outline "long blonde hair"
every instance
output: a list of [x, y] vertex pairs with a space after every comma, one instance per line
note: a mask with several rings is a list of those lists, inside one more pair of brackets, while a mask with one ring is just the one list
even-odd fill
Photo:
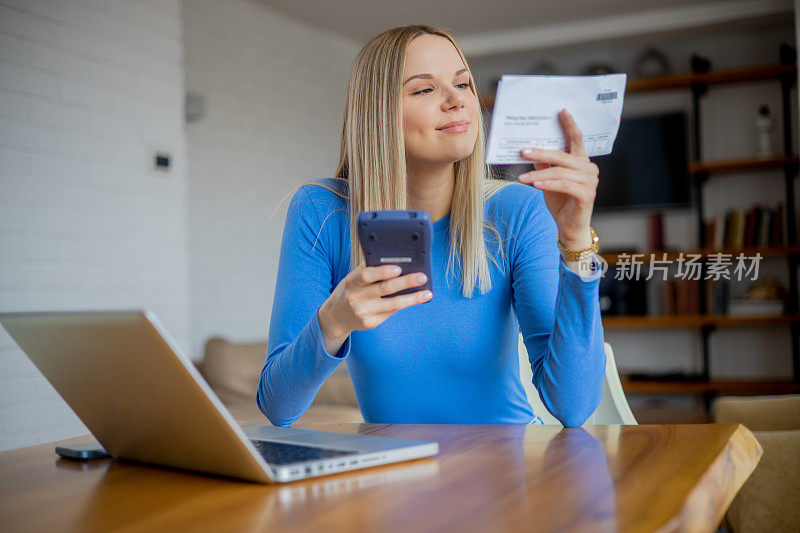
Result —
[[[351, 232], [351, 270], [365, 258], [357, 237], [357, 216], [360, 211], [407, 208], [406, 158], [403, 127], [401, 86], [406, 51], [410, 42], [419, 35], [430, 34], [447, 38], [453, 45], [467, 68], [467, 62], [452, 36], [443, 29], [427, 25], [410, 25], [390, 29], [371, 39], [357, 55], [350, 74], [343, 113], [339, 161], [334, 177], [347, 181]], [[484, 228], [494, 234], [502, 257], [499, 234], [484, 218], [483, 201], [509, 183], [493, 177], [491, 170], [484, 162], [485, 126], [479, 119], [475, 148], [469, 156], [454, 163], [455, 186], [451, 205], [448, 274], [456, 266], [460, 269], [463, 295], [470, 298], [477, 284], [482, 295], [492, 289], [488, 260], [498, 263], [486, 247]], [[471, 75], [470, 88], [477, 99], [478, 93]]]

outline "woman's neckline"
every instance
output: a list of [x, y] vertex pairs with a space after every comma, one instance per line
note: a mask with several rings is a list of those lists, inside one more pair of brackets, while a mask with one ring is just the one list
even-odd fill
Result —
[[448, 228], [450, 217], [450, 211], [445, 216], [438, 220], [432, 223], [432, 228], [434, 233], [446, 230]]

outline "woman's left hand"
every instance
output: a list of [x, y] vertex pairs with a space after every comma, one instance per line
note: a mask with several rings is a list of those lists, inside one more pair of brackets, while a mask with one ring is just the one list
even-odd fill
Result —
[[534, 171], [521, 174], [518, 178], [519, 182], [529, 184], [542, 190], [546, 204], [557, 225], [559, 238], [566, 248], [572, 250], [588, 248], [592, 243], [590, 232], [590, 224], [599, 178], [599, 170], [596, 164], [590, 161], [585, 151], [581, 132], [571, 115], [564, 109], [558, 114], [568, 145], [568, 151], [549, 150], [533, 148], [523, 149], [521, 156], [534, 161]]

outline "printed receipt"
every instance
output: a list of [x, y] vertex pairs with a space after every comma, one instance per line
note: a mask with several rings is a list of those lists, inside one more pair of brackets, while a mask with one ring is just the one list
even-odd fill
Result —
[[557, 115], [564, 107], [571, 114], [582, 133], [587, 156], [596, 156], [610, 154], [619, 128], [627, 74], [610, 74], [595, 76], [559, 76], [503, 75], [498, 85], [487, 146], [486, 164], [509, 164], [532, 163], [519, 155], [522, 149], [528, 147], [556, 150], [565, 150], [564, 134]]

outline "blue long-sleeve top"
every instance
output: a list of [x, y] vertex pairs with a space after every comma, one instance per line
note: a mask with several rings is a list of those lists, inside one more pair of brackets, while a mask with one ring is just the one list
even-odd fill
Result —
[[541, 190], [518, 183], [509, 184], [484, 201], [485, 218], [499, 233], [505, 258], [501, 257], [496, 236], [487, 232], [487, 246], [500, 267], [490, 260], [492, 290], [482, 295], [477, 288], [471, 298], [463, 297], [458, 267], [447, 275], [449, 214], [433, 223], [432, 262], [432, 301], [399, 310], [374, 329], [353, 331], [335, 355], [325, 351], [317, 311], [350, 269], [349, 201], [317, 183], [347, 195], [346, 181], [325, 178], [302, 186], [294, 195], [289, 205], [283, 236], [265, 361], [256, 395], [259, 408], [275, 426], [289, 426], [307, 410], [326, 378], [346, 359], [360, 410], [366, 422], [397, 423], [462, 423], [466, 424], [541, 423], [529, 404], [519, 376], [518, 338], [520, 327], [533, 371], [533, 382], [546, 409], [566, 427], [581, 426], [599, 405], [605, 368], [604, 336], [598, 296], [600, 272], [584, 278], [566, 266], [557, 248], [557, 226], [547, 208]]

